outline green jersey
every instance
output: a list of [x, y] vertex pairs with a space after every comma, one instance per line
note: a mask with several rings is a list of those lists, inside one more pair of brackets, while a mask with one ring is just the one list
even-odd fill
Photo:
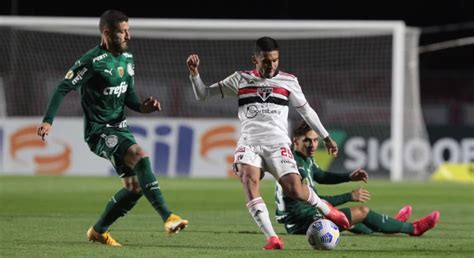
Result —
[[81, 98], [81, 103], [84, 113], [84, 135], [86, 142], [92, 134], [106, 127], [126, 127], [124, 111], [125, 106], [139, 112], [140, 108], [140, 104], [135, 90], [134, 79], [134, 64], [132, 54], [125, 52], [116, 56], [98, 46], [91, 49], [76, 61], [56, 88], [51, 98], [45, 115], [42, 121], [52, 124], [56, 113], [65, 95], [72, 90], [79, 90]]
[[[316, 182], [322, 184], [336, 184], [350, 181], [349, 174], [342, 174], [323, 171], [314, 161], [312, 157], [305, 158], [300, 152], [294, 152], [294, 156], [297, 163], [302, 182], [305, 185], [309, 185], [321, 198], [326, 200], [334, 206], [336, 206], [347, 202], [352, 201], [352, 195], [350, 192], [334, 196], [320, 196], [317, 191], [316, 186]], [[277, 203], [276, 215], [277, 221], [281, 223], [298, 223], [307, 220], [309, 215], [317, 217], [323, 217], [315, 208], [304, 202], [292, 199], [284, 194], [281, 186], [277, 182], [276, 189], [276, 205]]]

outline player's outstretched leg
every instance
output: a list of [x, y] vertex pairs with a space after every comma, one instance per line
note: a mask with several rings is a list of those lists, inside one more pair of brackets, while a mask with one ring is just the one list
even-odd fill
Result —
[[435, 227], [439, 220], [440, 215], [439, 211], [434, 211], [432, 212], [426, 216], [418, 220], [413, 223], [413, 227], [414, 229], [412, 234], [409, 235], [415, 236], [419, 236], [423, 235], [426, 231]]
[[412, 206], [410, 205], [406, 205], [396, 214], [394, 218], [399, 221], [404, 222], [408, 221], [412, 213]]
[[350, 223], [347, 218], [345, 214], [331, 205], [330, 203], [324, 200], [321, 202], [324, 202], [327, 206], [329, 210], [329, 212], [324, 212], [323, 210], [323, 213], [325, 217], [333, 222], [339, 227], [346, 230], [350, 228]]
[[162, 194], [157, 179], [152, 171], [150, 162], [148, 157], [144, 157], [138, 162], [133, 170], [134, 170], [139, 180], [139, 183], [143, 193], [146, 197], [155, 210], [159, 213], [165, 223], [164, 224], [165, 232], [169, 234], [178, 232], [183, 229], [187, 226], [189, 222], [174, 214], [169, 210]]
[[87, 232], [87, 237], [89, 241], [94, 242], [99, 242], [108, 246], [118, 247], [122, 246], [122, 245], [112, 238], [109, 232], [107, 231], [103, 233], [98, 233], [97, 230], [96, 232], [92, 226]]
[[269, 238], [268, 237], [267, 242], [263, 247], [264, 250], [280, 250], [284, 249], [284, 245], [283, 241], [280, 237], [276, 236], [273, 236]]
[[126, 215], [136, 204], [142, 195], [141, 193], [135, 193], [123, 188], [114, 194], [107, 204], [103, 212], [98, 220], [93, 227], [96, 232], [101, 233], [106, 232], [113, 223], [119, 218]]
[[365, 217], [362, 223], [375, 232], [381, 232], [387, 234], [400, 233], [404, 233], [409, 234], [413, 233], [413, 227], [412, 223], [404, 222], [400, 221], [396, 219], [380, 213], [376, 212], [365, 207], [367, 210]]
[[166, 220], [164, 224], [165, 232], [169, 235], [170, 235], [174, 233], [179, 233], [182, 229], [186, 228], [189, 222], [188, 221], [188, 220], [183, 219], [179, 216], [175, 214], [171, 214]]

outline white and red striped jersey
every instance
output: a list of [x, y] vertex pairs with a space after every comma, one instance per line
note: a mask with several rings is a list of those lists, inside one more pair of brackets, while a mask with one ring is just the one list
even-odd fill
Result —
[[218, 83], [220, 89], [223, 95], [237, 95], [238, 99], [238, 116], [242, 123], [241, 132], [241, 136], [239, 140], [239, 144], [254, 145], [265, 145], [281, 143], [285, 143], [292, 144], [288, 134], [288, 106], [297, 107], [303, 106], [307, 102], [296, 77], [293, 75], [280, 71], [273, 78], [261, 78], [256, 70], [250, 71], [238, 71]]

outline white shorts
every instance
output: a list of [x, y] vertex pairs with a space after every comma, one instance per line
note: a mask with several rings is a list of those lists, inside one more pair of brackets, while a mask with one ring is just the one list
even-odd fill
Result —
[[291, 173], [295, 173], [299, 174], [296, 162], [293, 157], [289, 144], [276, 144], [274, 145], [240, 145], [236, 148], [234, 156], [234, 164], [246, 164], [261, 168], [263, 172], [270, 172], [277, 180], [284, 175]]

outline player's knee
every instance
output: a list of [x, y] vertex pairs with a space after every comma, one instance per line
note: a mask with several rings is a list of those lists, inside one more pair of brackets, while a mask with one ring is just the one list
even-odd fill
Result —
[[253, 176], [248, 173], [241, 173], [240, 176], [242, 183], [247, 185], [250, 184], [258, 184], [259, 178], [260, 177], [257, 177]]
[[359, 209], [359, 211], [361, 214], [362, 215], [365, 217], [369, 212], [371, 210], [366, 206], [360, 206]]
[[131, 154], [135, 160], [139, 161], [140, 160], [148, 156], [146, 152], [138, 145], [137, 144], [134, 148], [130, 148]]
[[137, 179], [136, 176], [131, 177], [123, 178], [123, 184], [124, 188], [130, 192], [137, 194], [141, 193], [141, 189]]
[[128, 166], [133, 168], [140, 160], [146, 157], [148, 157], [147, 153], [137, 144], [133, 144], [127, 151], [127, 153], [125, 157], [125, 162], [126, 162]]
[[131, 184], [127, 186], [126, 185], [126, 189], [131, 192], [137, 194], [141, 193], [141, 189], [139, 185], [137, 184]]

